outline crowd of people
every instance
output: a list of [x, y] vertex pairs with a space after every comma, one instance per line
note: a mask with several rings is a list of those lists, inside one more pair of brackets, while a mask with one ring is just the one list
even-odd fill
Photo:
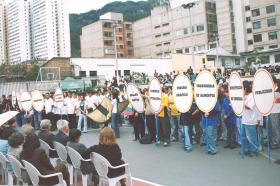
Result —
[[[243, 81], [245, 105], [245, 109], [241, 118], [237, 117], [232, 108], [229, 98], [228, 76], [223, 76], [219, 70], [214, 75], [219, 85], [219, 96], [215, 107], [210, 113], [204, 113], [199, 110], [194, 101], [189, 112], [181, 113], [177, 110], [172, 93], [172, 83], [176, 77], [175, 73], [160, 75], [155, 71], [154, 77], [158, 77], [163, 85], [161, 109], [157, 114], [154, 113], [149, 100], [148, 88], [140, 89], [144, 102], [145, 109], [144, 113], [139, 113], [132, 108], [131, 104], [126, 108], [130, 111], [120, 113], [118, 105], [121, 101], [127, 99], [125, 89], [127, 81], [123, 81], [119, 84], [115, 77], [106, 88], [85, 92], [64, 92], [64, 103], [62, 108], [58, 109], [52, 93], [44, 93], [44, 109], [41, 113], [33, 109], [27, 113], [21, 107], [20, 102], [13, 103], [11, 95], [7, 96], [3, 95], [0, 106], [0, 112], [19, 111], [18, 115], [0, 128], [0, 153], [13, 155], [20, 160], [26, 160], [30, 162], [43, 174], [48, 174], [54, 172], [62, 172], [65, 181], [69, 186], [69, 174], [67, 168], [59, 162], [55, 168], [50, 162], [49, 157], [57, 157], [56, 152], [50, 151], [48, 155], [40, 146], [39, 138], [43, 140], [53, 148], [54, 141], [73, 148], [77, 151], [86, 159], [90, 157], [91, 152], [98, 152], [110, 161], [113, 166], [123, 164], [121, 151], [115, 139], [121, 137], [120, 127], [124, 122], [124, 117], [128, 119], [134, 130], [134, 141], [139, 141], [143, 143], [156, 143], [167, 147], [173, 143], [182, 143], [183, 149], [187, 152], [191, 152], [194, 145], [204, 146], [208, 155], [214, 155], [218, 153], [218, 145], [224, 144], [224, 148], [233, 149], [240, 147], [240, 153], [249, 157], [258, 156], [258, 152], [263, 150], [268, 144], [273, 149], [280, 149], [280, 123], [279, 102], [280, 96], [279, 81], [273, 75], [276, 95], [274, 107], [267, 122], [257, 111], [253, 97], [252, 88], [252, 82]], [[81, 134], [88, 132], [88, 124], [93, 123], [86, 115], [96, 108], [105, 97], [110, 98], [112, 105], [110, 111], [112, 115], [110, 121], [111, 128], [108, 128], [109, 122], [105, 122], [104, 127], [100, 133], [99, 144], [88, 148], [80, 142]], [[98, 176], [92, 164], [85, 171], [93, 174], [94, 183], [97, 184]], [[41, 179], [40, 184], [56, 184], [58, 179]], [[115, 171], [110, 170], [108, 176], [113, 177], [123, 173], [123, 168]], [[191, 67], [185, 74], [194, 82], [195, 75]], [[144, 140], [148, 135], [150, 140]], [[120, 185], [125, 185], [124, 179]], [[225, 143], [218, 143], [221, 139]], [[270, 135], [267, 137], [267, 129]]]

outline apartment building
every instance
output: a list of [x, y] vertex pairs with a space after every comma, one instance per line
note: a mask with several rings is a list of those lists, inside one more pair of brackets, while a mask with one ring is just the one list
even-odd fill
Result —
[[6, 34], [5, 17], [5, 0], [0, 0], [0, 65], [6, 62]]
[[[165, 3], [160, 6], [154, 8], [151, 12], [151, 16], [137, 21], [133, 25], [134, 53], [135, 57], [144, 58], [148, 58], [169, 57], [171, 53], [192, 53], [192, 49], [195, 52], [200, 52], [206, 50], [211, 41], [217, 33], [217, 25], [216, 6], [215, 1], [209, 0], [200, 0], [196, 5], [189, 10], [185, 9], [181, 6], [172, 9], [169, 5]], [[216, 47], [212, 43], [211, 47]]]
[[31, 0], [30, 3], [30, 21], [31, 25], [30, 29], [31, 33], [31, 37], [32, 59], [50, 59], [54, 57], [70, 57], [70, 35], [69, 20], [69, 16], [66, 9], [65, 10], [64, 0]]
[[280, 0], [234, 0], [235, 18], [236, 18], [235, 27], [239, 29], [236, 33], [236, 38], [238, 41], [237, 46], [237, 50], [244, 58], [247, 62], [255, 64], [259, 66], [278, 65], [280, 64]]
[[132, 58], [134, 55], [133, 46], [133, 42], [132, 23], [123, 21], [123, 15], [119, 13], [110, 12], [101, 16], [100, 15], [100, 20], [96, 22], [86, 26], [82, 28], [82, 33], [80, 37], [81, 45], [81, 56], [85, 58], [115, 58], [117, 53], [117, 58]]
[[19, 0], [14, 0], [7, 4], [6, 13], [6, 26], [7, 48], [7, 56], [9, 63], [14, 64], [20, 63], [20, 62], [29, 60], [31, 59], [30, 36], [29, 12], [29, 5], [27, 1]]

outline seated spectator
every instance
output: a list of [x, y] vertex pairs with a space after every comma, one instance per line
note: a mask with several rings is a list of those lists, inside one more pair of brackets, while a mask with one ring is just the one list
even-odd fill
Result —
[[[52, 125], [50, 121], [51, 120], [45, 119], [43, 120], [42, 120], [40, 124], [40, 129], [41, 127], [39, 134], [38, 132], [38, 137], [42, 140], [46, 142], [53, 150], [54, 148], [54, 147], [53, 143], [55, 138], [54, 134], [51, 133], [51, 127]], [[55, 151], [51, 151], [50, 150], [49, 155], [51, 158], [56, 157], [57, 157], [57, 155]]]
[[15, 131], [9, 127], [3, 126], [2, 127], [0, 130], [0, 152], [2, 152], [5, 156], [8, 152], [9, 147], [8, 140], [8, 139]]
[[[40, 142], [38, 136], [32, 133], [31, 133], [26, 136], [25, 141], [23, 145], [23, 150], [21, 154], [20, 155], [20, 160], [25, 160], [29, 162], [35, 166], [42, 175], [46, 175], [51, 174], [58, 172], [62, 172], [63, 176], [63, 178], [66, 182], [68, 186], [70, 185], [69, 180], [69, 173], [65, 165], [61, 163], [58, 163], [56, 167], [54, 168], [51, 163], [46, 153], [43, 149], [40, 148]], [[53, 185], [58, 184], [59, 180], [58, 181], [58, 177], [52, 177], [50, 178], [40, 178], [39, 181], [39, 185]]]
[[22, 126], [22, 127], [19, 132], [22, 134], [24, 135], [22, 136], [26, 136], [30, 133], [34, 133], [35, 131], [31, 124], [31, 121], [29, 116], [26, 121], [26, 125]]
[[69, 141], [68, 132], [69, 134], [69, 125], [68, 127], [69, 122], [65, 120], [58, 120], [57, 122], [57, 126], [58, 132], [55, 136], [55, 141], [56, 141], [64, 145], [65, 146], [66, 146], [68, 141]]
[[[90, 158], [90, 153], [95, 152], [101, 155], [107, 159], [110, 163], [113, 166], [117, 166], [121, 165], [125, 163], [122, 159], [122, 154], [120, 148], [117, 143], [116, 140], [115, 134], [112, 128], [107, 127], [103, 129], [102, 129], [100, 133], [99, 140], [99, 144], [88, 148], [84, 155], [85, 158]], [[109, 168], [108, 177], [113, 178], [121, 175], [125, 173], [125, 168], [113, 169]], [[124, 186], [125, 184], [125, 180], [121, 180], [121, 185]]]
[[18, 160], [22, 151], [22, 146], [24, 142], [24, 138], [23, 134], [19, 133], [13, 133], [8, 139], [9, 148], [8, 150], [8, 154], [13, 156], [17, 158]]
[[69, 133], [69, 138], [70, 140], [68, 146], [74, 149], [82, 155], [84, 154], [87, 149], [85, 145], [80, 143], [79, 143], [81, 136], [81, 131], [77, 129], [71, 129]]

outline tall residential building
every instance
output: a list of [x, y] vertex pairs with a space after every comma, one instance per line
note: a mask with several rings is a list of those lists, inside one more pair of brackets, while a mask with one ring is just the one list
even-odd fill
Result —
[[201, 0], [189, 10], [185, 9], [181, 6], [171, 9], [169, 4], [163, 4], [154, 8], [151, 12], [151, 16], [144, 18], [133, 23], [134, 53], [135, 57], [142, 58], [148, 58], [169, 57], [171, 53], [191, 53], [193, 49], [196, 52], [200, 52], [205, 50], [209, 47], [215, 47], [215, 44], [211, 42], [217, 33], [217, 24], [216, 5], [214, 0]]
[[89, 57], [102, 58], [115, 58], [116, 53], [115, 52], [115, 48], [117, 48], [117, 54], [118, 58], [131, 58], [134, 56], [133, 49], [133, 40], [132, 27], [132, 23], [128, 22], [124, 22], [122, 14], [110, 12], [101, 16], [100, 15], [100, 20], [96, 22], [86, 26], [82, 28], [82, 33], [80, 37], [81, 43], [81, 56], [91, 58]]
[[224, 49], [231, 53], [236, 53], [237, 51], [236, 44], [235, 29], [235, 21], [233, 5], [233, 0], [216, 0], [216, 9], [218, 28], [218, 34], [217, 39], [219, 43], [219, 46]]
[[7, 55], [9, 63], [14, 64], [20, 63], [20, 62], [29, 60], [31, 59], [30, 36], [29, 13], [28, 2], [25, 0], [14, 0], [7, 4], [6, 12], [6, 16], [7, 34], [6, 32], [7, 40]]
[[30, 3], [30, 20], [31, 26], [30, 28], [32, 40], [31, 47], [32, 45], [32, 59], [50, 59], [54, 57], [70, 57], [70, 39], [69, 16], [65, 8], [64, 0], [31, 0]]
[[5, 0], [0, 0], [0, 66], [3, 63], [5, 63], [7, 59], [6, 58], [6, 34], [5, 17]]
[[245, 57], [247, 62], [260, 62], [264, 65], [280, 64], [280, 0], [236, 0], [233, 4], [235, 11], [236, 28], [238, 28], [238, 32], [236, 32], [237, 46], [237, 51]]

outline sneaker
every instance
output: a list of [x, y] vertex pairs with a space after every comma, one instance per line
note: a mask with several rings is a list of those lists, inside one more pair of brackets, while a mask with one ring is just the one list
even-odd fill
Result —
[[224, 146], [224, 148], [231, 148], [229, 147], [231, 146], [228, 145]]
[[208, 152], [208, 154], [212, 155], [216, 155], [218, 153], [216, 152]]
[[189, 153], [193, 150], [191, 149], [185, 149], [186, 152]]
[[165, 141], [163, 144], [164, 147], [167, 147], [168, 145], [167, 141], [166, 143]]
[[206, 146], [206, 144], [205, 143], [201, 143], [200, 146]]
[[174, 138], [170, 141], [173, 142], [178, 142], [180, 140], [176, 138]]

